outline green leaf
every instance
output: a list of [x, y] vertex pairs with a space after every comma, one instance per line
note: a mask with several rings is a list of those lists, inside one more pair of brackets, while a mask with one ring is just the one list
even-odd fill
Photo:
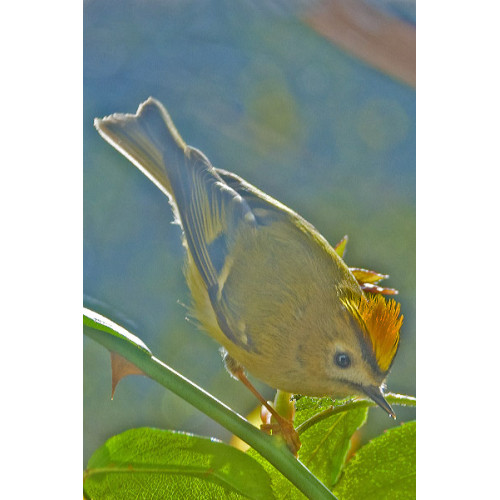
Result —
[[[298, 458], [321, 482], [331, 489], [339, 477], [343, 465], [350, 446], [350, 441], [355, 431], [365, 422], [368, 411], [367, 407], [354, 407], [352, 409], [328, 416], [303, 432], [300, 436], [302, 444]], [[273, 488], [277, 498], [296, 499], [302, 499], [307, 498], [294, 488], [290, 484], [280, 473], [266, 464], [253, 450], [249, 450], [248, 454], [260, 462], [266, 469], [272, 480]], [[297, 409], [295, 419], [295, 424], [299, 425], [314, 415], [331, 407], [334, 402], [329, 398], [317, 398], [301, 397], [297, 402]]]
[[215, 439], [204, 438], [184, 433], [148, 428], [140, 428], [127, 431], [111, 438], [92, 455], [84, 475], [84, 494], [89, 499], [167, 498], [238, 498], [267, 499], [274, 498], [268, 475], [261, 465], [244, 453]]
[[253, 449], [251, 447], [247, 452], [247, 454], [261, 464], [271, 479], [273, 491], [276, 499], [297, 500], [303, 500], [308, 498], [290, 483], [288, 479]]
[[[300, 435], [302, 446], [299, 456], [301, 460], [330, 490], [337, 481], [346, 458], [350, 445], [350, 441], [355, 431], [365, 423], [368, 410], [367, 408], [357, 408], [342, 412], [324, 419], [308, 429]], [[308, 398], [301, 398], [297, 403], [296, 423], [300, 424], [312, 415], [332, 405], [332, 398], [322, 398], [315, 400]]]
[[348, 240], [348, 236], [346, 234], [336, 245], [334, 248], [334, 249], [338, 255], [339, 255], [342, 259], [344, 254]]
[[130, 345], [134, 345], [145, 352], [151, 354], [150, 350], [139, 337], [136, 336], [129, 332], [124, 328], [105, 317], [87, 308], [83, 308], [83, 322], [84, 328], [89, 328], [109, 333], [109, 334], [127, 341]]
[[388, 431], [361, 448], [347, 464], [341, 477], [334, 490], [341, 500], [381, 500], [414, 499], [416, 494], [416, 424], [414, 421]]

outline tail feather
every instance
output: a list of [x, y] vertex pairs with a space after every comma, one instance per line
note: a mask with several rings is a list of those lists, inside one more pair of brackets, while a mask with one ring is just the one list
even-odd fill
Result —
[[170, 198], [174, 195], [164, 159], [165, 154], [169, 155], [172, 160], [168, 165], [175, 165], [183, 158], [187, 147], [174, 125], [167, 110], [157, 101], [151, 97], [140, 105], [136, 114], [114, 114], [101, 119], [95, 119], [94, 124], [97, 130], [102, 137], [125, 156], [145, 174], [154, 184]]

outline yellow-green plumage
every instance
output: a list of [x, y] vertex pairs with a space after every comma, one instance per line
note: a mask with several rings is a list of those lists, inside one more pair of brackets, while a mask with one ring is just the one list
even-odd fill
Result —
[[[234, 174], [214, 168], [202, 153], [186, 145], [176, 130], [167, 112], [159, 102], [150, 98], [140, 106], [136, 115], [114, 115], [95, 122], [101, 135], [135, 164], [169, 197], [175, 213], [183, 229], [187, 254], [185, 274], [193, 299], [193, 313], [207, 332], [226, 349], [230, 356], [255, 376], [273, 387], [289, 392], [316, 396], [325, 395], [342, 396], [365, 392], [380, 403], [380, 387], [388, 371], [380, 368], [381, 355], [374, 347], [375, 337], [370, 336], [362, 317], [355, 313], [362, 301], [369, 304], [357, 280], [335, 251], [313, 226], [287, 207], [258, 190]], [[341, 368], [333, 361], [338, 353], [348, 354], [350, 365]], [[389, 365], [394, 355], [391, 351], [390, 359], [384, 357], [384, 364]]]

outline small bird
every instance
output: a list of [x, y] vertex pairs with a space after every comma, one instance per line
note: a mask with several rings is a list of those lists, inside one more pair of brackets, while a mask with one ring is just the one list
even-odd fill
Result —
[[[192, 313], [209, 335], [223, 347], [225, 364], [229, 371], [248, 386], [268, 406], [246, 378], [245, 370], [275, 389], [301, 395], [343, 397], [365, 394], [395, 419], [395, 414], [383, 395], [384, 383], [399, 345], [399, 333], [403, 320], [398, 303], [382, 295], [397, 293], [376, 284], [386, 276], [367, 270], [348, 267], [341, 258], [346, 239], [335, 248], [306, 220], [289, 208], [231, 172], [213, 167], [204, 154], [184, 142], [167, 111], [159, 101], [150, 98], [140, 105], [136, 114], [115, 114], [95, 121], [95, 126], [102, 137], [140, 169], [169, 198], [176, 220], [183, 229], [183, 244], [186, 250], [185, 277], [192, 296]], [[280, 425], [287, 426], [277, 415]]]

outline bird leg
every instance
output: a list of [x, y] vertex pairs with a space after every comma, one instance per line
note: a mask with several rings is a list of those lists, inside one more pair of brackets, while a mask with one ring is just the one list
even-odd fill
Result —
[[248, 379], [244, 371], [243, 367], [226, 353], [224, 355], [224, 361], [227, 369], [234, 377], [244, 384], [261, 403], [274, 419], [278, 423], [271, 423], [269, 419], [266, 423], [261, 425], [261, 430], [268, 432], [278, 433], [282, 436], [291, 452], [296, 456], [301, 444], [298, 434], [295, 429], [292, 421], [280, 415], [272, 405], [267, 402]]

